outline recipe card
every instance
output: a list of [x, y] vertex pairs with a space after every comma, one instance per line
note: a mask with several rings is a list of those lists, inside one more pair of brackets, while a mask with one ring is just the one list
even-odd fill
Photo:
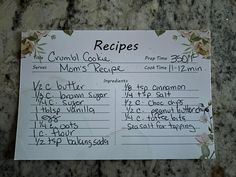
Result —
[[55, 159], [64, 160], [107, 159], [111, 160], [120, 159], [207, 159], [215, 158], [214, 147], [211, 93], [211, 50], [210, 31], [191, 30], [187, 31], [167, 30], [102, 31], [90, 30], [74, 31], [70, 30], [62, 31], [53, 30], [51, 31], [30, 31], [22, 33], [21, 48], [20, 92], [15, 155], [15, 160], [51, 160]]

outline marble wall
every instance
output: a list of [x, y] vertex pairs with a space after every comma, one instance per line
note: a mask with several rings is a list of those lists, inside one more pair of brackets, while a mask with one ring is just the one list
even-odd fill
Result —
[[[0, 0], [0, 176], [27, 176], [55, 176], [59, 177], [72, 176], [100, 176], [141, 177], [145, 176], [150, 177], [154, 176], [197, 177], [203, 176], [222, 177], [236, 177], [236, 171], [236, 70], [236, 0], [59, 0], [55, 1], [51, 0]], [[158, 29], [210, 29], [212, 32], [212, 44], [213, 48], [212, 67], [212, 85], [214, 118], [216, 149], [216, 160], [173, 160], [117, 161], [13, 161], [16, 128], [18, 99], [20, 55], [20, 32], [31, 29]]]

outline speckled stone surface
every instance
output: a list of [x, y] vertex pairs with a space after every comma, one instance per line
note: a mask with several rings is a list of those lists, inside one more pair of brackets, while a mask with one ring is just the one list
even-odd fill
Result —
[[[23, 176], [27, 177], [38, 176], [55, 176], [59, 177], [72, 176], [85, 176], [138, 177], [166, 176], [171, 177], [201, 177], [199, 176], [208, 177], [236, 177], [236, 171], [236, 57], [236, 0], [200, 0], [56, 0], [0, 0], [0, 177], [6, 177]], [[20, 32], [31, 29], [157, 29], [210, 29], [212, 32], [213, 55], [212, 60], [212, 85], [216, 154], [217, 158], [214, 160], [174, 160], [130, 161], [13, 161], [17, 115], [20, 56]]]

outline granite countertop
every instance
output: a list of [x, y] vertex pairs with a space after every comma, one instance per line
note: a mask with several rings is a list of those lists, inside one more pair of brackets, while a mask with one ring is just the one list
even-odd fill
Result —
[[[0, 117], [0, 176], [24, 176], [28, 177], [35, 176], [63, 176], [119, 176], [123, 177], [164, 176], [182, 177], [186, 176], [191, 177], [207, 176], [218, 177], [236, 177], [236, 82], [236, 0], [165, 0], [60, 0], [56, 1], [50, 0], [0, 0]], [[217, 158], [213, 160], [177, 160], [113, 161], [13, 161], [15, 141], [17, 114], [18, 98], [20, 55], [20, 32], [31, 29], [158, 29], [210, 29], [212, 32], [212, 47], [213, 52], [212, 63], [212, 87], [216, 153]]]

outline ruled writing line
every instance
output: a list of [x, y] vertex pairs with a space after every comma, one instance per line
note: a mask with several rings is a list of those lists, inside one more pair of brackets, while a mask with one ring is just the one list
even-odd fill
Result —
[[194, 120], [180, 120], [182, 121], [178, 120], [123, 120], [121, 121], [127, 122], [131, 121], [136, 122], [156, 122], [160, 121], [161, 122], [166, 122], [164, 121], [169, 122], [181, 122], [196, 121], [201, 121], [198, 119]]
[[[166, 106], [173, 106], [171, 107], [176, 106], [178, 106], [176, 105], [154, 105], [140, 104], [141, 105], [129, 104], [125, 105], [125, 104], [120, 105], [123, 106], [127, 107], [128, 105], [128, 107], [131, 106], [140, 106], [138, 107], [146, 106], [153, 107]], [[184, 105], [178, 105], [179, 106], [177, 107], [186, 106], [200, 106], [195, 104], [190, 105], [192, 104], [188, 104]]]
[[[49, 145], [47, 146], [53, 145], [57, 147], [65, 145], [72, 146], [84, 146], [86, 145], [72, 144], [60, 144], [62, 143], [58, 144], [58, 146], [55, 144], [40, 144], [30, 143], [27, 145], [41, 146], [45, 146]], [[110, 144], [105, 144], [102, 146], [107, 146]]]
[[146, 137], [194, 137], [197, 135], [122, 135], [121, 137], [133, 138]]
[[[93, 119], [89, 120], [60, 120], [62, 119], [56, 121], [111, 121], [107, 119], [101, 120], [103, 119], [98, 120], [100, 119], [96, 120], [91, 120]], [[49, 120], [45, 120], [41, 119], [43, 120], [29, 120], [32, 121], [47, 121]], [[51, 121], [55, 123], [57, 122], [55, 121]]]
[[[170, 129], [177, 130], [174, 128], [139, 128], [135, 129], [131, 128], [130, 130], [143, 130], [156, 129], [162, 130], [166, 129]], [[193, 128], [182, 128], [183, 130], [185, 129], [188, 130]], [[127, 127], [122, 127], [122, 129], [130, 129]], [[201, 129], [199, 127], [195, 127], [194, 129]]]
[[[73, 128], [62, 128], [68, 130], [70, 129], [74, 130], [81, 129], [111, 129], [108, 127], [86, 127], [82, 128], [75, 128], [77, 129]], [[51, 130], [55, 128], [55, 127], [49, 128], [41, 128], [37, 127], [39, 128], [31, 127], [28, 129], [46, 129]], [[56, 128], [61, 129], [57, 127], [56, 127]]]
[[[155, 92], [164, 91], [200, 91], [197, 89], [192, 89], [178, 90], [153, 90], [149, 89], [145, 91], [157, 91]], [[121, 91], [131, 92], [134, 91], [140, 91], [140, 92], [144, 90], [141, 89], [133, 89], [130, 91], [124, 90], [126, 89], [121, 89]]]
[[164, 99], [177, 98], [186, 98], [195, 99], [196, 98], [196, 99], [200, 97], [122, 97], [123, 98], [129, 99], [132, 98], [147, 98], [145, 99], [153, 98]]
[[28, 137], [42, 137], [40, 138], [47, 137], [62, 137], [60, 138], [67, 137], [111, 137], [108, 135], [104, 135], [104, 136], [102, 135], [98, 135], [94, 136], [90, 135], [76, 136], [52, 136], [54, 135], [50, 136], [37, 136], [31, 135]]
[[[76, 98], [72, 98], [75, 99], [85, 99], [83, 98], [90, 99], [96, 99], [96, 97], [80, 97]], [[61, 98], [61, 97], [56, 96], [52, 96], [52, 98]], [[101, 97], [104, 98], [111, 98], [109, 97]], [[66, 99], [71, 100], [70, 98], [64, 98]], [[34, 96], [33, 96], [32, 98], [38, 98]], [[63, 99], [63, 98], [62, 98], [62, 99]]]
[[[122, 62], [98, 62], [96, 63], [103, 64], [123, 64], [121, 63], [128, 64], [156, 64], [160, 63], [161, 65], [161, 63], [166, 64], [184, 64], [182, 63], [166, 62], [131, 62], [123, 61], [125, 62], [120, 61]], [[40, 62], [31, 62], [34, 63], [53, 63], [51, 64], [56, 63], [94, 63], [92, 62], [80, 62], [68, 61], [64, 61], [66, 62], [61, 61], [55, 62], [57, 61], [53, 62], [46, 61], [42, 61]], [[197, 62], [190, 62], [187, 64], [195, 64], [199, 62]]]
[[[84, 91], [110, 91], [110, 89], [80, 89], [82, 90], [76, 89], [64, 89], [66, 90], [60, 89], [54, 89], [50, 88], [52, 89], [40, 89], [40, 91], [73, 91], [79, 92]], [[34, 90], [36, 89], [31, 89], [31, 91], [39, 91], [38, 89]]]
[[43, 105], [37, 104], [31, 104], [31, 106], [110, 106], [110, 104], [88, 104], [74, 105], [69, 105], [57, 104], [49, 105], [41, 104]]
[[[180, 145], [199, 145], [199, 143], [157, 143], [159, 144], [155, 143], [149, 143], [145, 144], [137, 143], [131, 143], [133, 144], [129, 143], [124, 143], [120, 145], [164, 145], [162, 146], [169, 145], [167, 146], [174, 145], [172, 146], [177, 145], [175, 146]], [[30, 143], [27, 145], [42, 146], [49, 146], [51, 145], [56, 146], [56, 144], [40, 144]], [[65, 145], [68, 146], [81, 146], [77, 144], [58, 144], [61, 146]], [[102, 146], [106, 145], [107, 146], [110, 144], [105, 144]]]
[[142, 71], [138, 72], [134, 72], [135, 71], [131, 72], [125, 71], [121, 72], [117, 72], [113, 71], [112, 73], [111, 72], [107, 73], [103, 72], [87, 72], [89, 71], [85, 72], [80, 72], [72, 71], [74, 72], [62, 71], [32, 71], [32, 73], [70, 73], [70, 74], [74, 73], [87, 74], [91, 73], [102, 74], [109, 74], [109, 73], [112, 74], [119, 73], [119, 74], [124, 73], [128, 73], [132, 74], [133, 73], [133, 74], [140, 73], [144, 73], [142, 74], [149, 73], [185, 73], [183, 74], [190, 73], [200, 73], [196, 71], [197, 72], [191, 71], [193, 72], [188, 71], [190, 72], [146, 72]]
[[[182, 113], [174, 112], [170, 112], [172, 113], [161, 113], [164, 114], [198, 114], [202, 112], [197, 113], [195, 112], [190, 112], [192, 113], [188, 112]], [[151, 110], [150, 112], [131, 112], [133, 113], [129, 112], [120, 112], [123, 113], [136, 114], [152, 114]], [[159, 112], [153, 112], [153, 114], [157, 113], [156, 114]]]
[[123, 143], [120, 145], [169, 145], [167, 146], [172, 145], [199, 145], [199, 143]]
[[[106, 114], [107, 113], [111, 113], [109, 112], [94, 112], [96, 113], [90, 112], [59, 112], [61, 115], [61, 113], [64, 114], [91, 114], [102, 113]], [[45, 114], [52, 113], [54, 112], [29, 112], [34, 114], [37, 113], [41, 114], [39, 113], [41, 113]]]

